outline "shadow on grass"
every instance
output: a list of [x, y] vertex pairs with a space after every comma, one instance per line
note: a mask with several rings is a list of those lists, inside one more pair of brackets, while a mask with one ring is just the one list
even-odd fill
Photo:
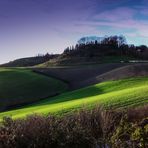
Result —
[[80, 99], [84, 99], [84, 100], [89, 97], [92, 97], [97, 95], [102, 94], [104, 93], [103, 89], [99, 88], [95, 86], [90, 86], [92, 87], [89, 87], [79, 90], [69, 92], [59, 95], [58, 96], [46, 99], [43, 101], [37, 103], [39, 104], [34, 104], [26, 106], [27, 107], [36, 107], [42, 105], [47, 105], [47, 104], [49, 105], [58, 103], [62, 103], [63, 102], [76, 100]]

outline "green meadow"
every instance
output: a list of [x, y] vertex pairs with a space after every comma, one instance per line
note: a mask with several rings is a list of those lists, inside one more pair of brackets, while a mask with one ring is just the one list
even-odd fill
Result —
[[28, 115], [37, 113], [38, 114], [42, 114], [47, 115], [48, 113], [60, 115], [62, 113], [67, 113], [78, 109], [82, 107], [87, 107], [89, 108], [94, 106], [99, 105], [103, 106], [107, 108], [125, 108], [133, 106], [138, 106], [143, 105], [148, 103], [148, 77], [136, 77], [134, 78], [130, 78], [121, 80], [111, 81], [104, 82], [71, 92], [66, 92], [62, 94], [55, 97], [50, 97], [44, 100], [37, 103], [31, 104], [33, 105], [28, 105], [22, 108], [0, 113], [0, 119], [1, 119], [5, 116], [9, 116], [13, 118], [13, 119], [25, 117]]
[[31, 70], [14, 68], [0, 68], [0, 108], [6, 108], [9, 106], [17, 105], [23, 103], [28, 103], [36, 101], [46, 97], [52, 96], [58, 93], [60, 93], [66, 90], [67, 89], [67, 85], [61, 81], [32, 72]]

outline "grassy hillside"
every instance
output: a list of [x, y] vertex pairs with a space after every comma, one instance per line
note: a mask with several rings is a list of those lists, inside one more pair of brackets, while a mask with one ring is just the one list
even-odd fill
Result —
[[33, 102], [42, 99], [46, 97], [52, 96], [56, 94], [64, 91], [67, 87], [67, 85], [61, 81], [48, 77], [41, 75], [35, 73], [30, 70], [20, 69], [12, 69], [0, 68], [0, 109], [3, 110], [7, 109], [8, 107], [18, 105]]
[[56, 58], [51, 59], [48, 61], [44, 63], [38, 65], [35, 67], [48, 68], [46, 67], [62, 66], [76, 66], [83, 65], [83, 66], [87, 65], [91, 65], [107, 63], [119, 63], [123, 62], [127, 63], [131, 60], [138, 60], [138, 58], [135, 58], [127, 56], [105, 56], [101, 57], [103, 56], [91, 57], [87, 57], [83, 56], [85, 57], [73, 56], [75, 57], [63, 56], [62, 55]]
[[43, 113], [41, 114], [54, 113], [58, 114], [61, 112], [68, 112], [72, 110], [73, 109], [78, 109], [78, 108], [83, 106], [87, 106], [91, 107], [97, 104], [100, 104], [105, 106], [106, 107], [113, 107], [118, 108], [132, 106], [142, 105], [148, 103], [148, 92], [147, 94], [148, 86], [148, 77], [140, 77], [138, 78], [132, 78], [114, 81], [103, 82], [99, 84], [78, 90], [66, 93], [63, 94], [40, 102], [29, 106], [24, 107], [24, 108], [6, 112], [0, 113], [0, 119], [4, 116], [11, 116], [14, 118], [24, 117], [29, 114], [36, 113]]

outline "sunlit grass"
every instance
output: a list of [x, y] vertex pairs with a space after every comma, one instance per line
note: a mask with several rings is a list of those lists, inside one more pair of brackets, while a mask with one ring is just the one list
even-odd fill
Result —
[[10, 116], [13, 118], [17, 118], [24, 117], [27, 115], [35, 113], [43, 114], [54, 113], [52, 114], [57, 114], [63, 111], [63, 112], [67, 112], [78, 109], [79, 108], [84, 106], [87, 107], [92, 107], [97, 104], [101, 105], [105, 107], [110, 107], [119, 108], [131, 106], [135, 106], [142, 105], [148, 103], [148, 77], [141, 77], [137, 78], [132, 78], [114, 81], [111, 81], [105, 82], [75, 91], [65, 93], [56, 97], [50, 98], [33, 105], [27, 106], [21, 109], [14, 110], [6, 112], [0, 113], [0, 118], [4, 117], [5, 116]]

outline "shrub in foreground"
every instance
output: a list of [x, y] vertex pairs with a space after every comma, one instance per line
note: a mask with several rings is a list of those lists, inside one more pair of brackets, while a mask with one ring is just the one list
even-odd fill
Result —
[[[107, 111], [100, 108], [95, 108], [94, 110], [88, 111], [84, 109], [78, 112], [71, 115], [67, 115], [62, 117], [58, 117], [52, 116], [45, 117], [37, 115], [30, 116], [25, 119], [13, 120], [10, 118], [4, 118], [3, 122], [0, 127], [0, 148], [97, 148], [95, 147], [102, 148], [109, 147], [118, 148], [127, 147], [131, 148], [136, 147], [134, 148], [141, 147], [146, 148], [148, 139], [146, 139], [148, 136], [148, 119], [145, 117], [148, 117], [147, 112], [148, 106], [136, 109], [131, 109], [128, 111], [121, 111], [113, 110]], [[134, 113], [138, 111], [138, 116]]]

